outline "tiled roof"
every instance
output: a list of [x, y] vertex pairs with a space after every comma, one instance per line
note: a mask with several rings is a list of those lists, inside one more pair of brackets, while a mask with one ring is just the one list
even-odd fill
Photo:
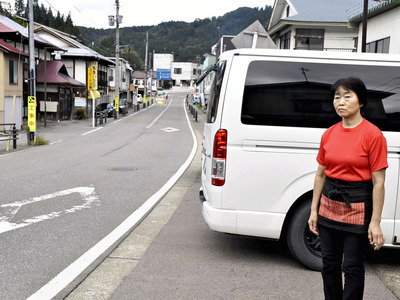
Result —
[[102, 55], [74, 39], [69, 36], [63, 34], [58, 31], [43, 25], [35, 30], [37, 32], [42, 30], [62, 40], [70, 46], [68, 47], [63, 47], [66, 52], [62, 54], [62, 57], [90, 57], [96, 59], [105, 61], [108, 65], [114, 65], [115, 63], [106, 57]]
[[[29, 39], [28, 29], [15, 22], [4, 15], [0, 14], [0, 30], [4, 30], [0, 32], [7, 33], [13, 33], [18, 34], [24, 38], [25, 39]], [[46, 40], [42, 38], [38, 35], [34, 33], [34, 38], [36, 43], [38, 43], [42, 44], [46, 46], [53, 46]]]

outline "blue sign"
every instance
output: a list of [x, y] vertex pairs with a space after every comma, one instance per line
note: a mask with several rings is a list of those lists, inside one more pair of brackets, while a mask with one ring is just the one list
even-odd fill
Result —
[[157, 69], [157, 79], [164, 80], [171, 80], [171, 70], [169, 69]]

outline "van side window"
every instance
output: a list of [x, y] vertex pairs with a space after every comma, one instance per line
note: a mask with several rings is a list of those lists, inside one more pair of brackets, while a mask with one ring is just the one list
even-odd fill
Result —
[[333, 107], [333, 97], [329, 88], [337, 79], [350, 76], [357, 76], [365, 82], [368, 90], [368, 102], [365, 114], [365, 118], [378, 126], [383, 131], [400, 131], [400, 72], [399, 68], [387, 66], [369, 66], [361, 65], [290, 62], [252, 61], [248, 68], [243, 98], [241, 120], [243, 124], [254, 125], [327, 128], [340, 120]]
[[207, 107], [208, 107], [207, 111], [207, 115], [206, 122], [209, 123], [213, 123], [215, 122], [218, 111], [218, 106], [220, 95], [221, 88], [224, 75], [226, 66], [226, 61], [221, 61], [218, 65], [218, 69], [216, 72], [213, 83], [211, 88], [210, 97], [209, 96]]

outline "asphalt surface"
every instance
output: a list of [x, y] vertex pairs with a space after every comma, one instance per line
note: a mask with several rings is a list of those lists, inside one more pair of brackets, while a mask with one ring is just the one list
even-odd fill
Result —
[[[191, 123], [196, 134], [198, 142], [198, 150], [193, 162], [180, 179], [164, 198], [138, 227], [82, 282], [73, 291], [66, 299], [112, 299], [116, 300], [143, 299], [323, 299], [321, 274], [306, 269], [293, 260], [286, 248], [280, 243], [238, 236], [227, 235], [211, 231], [202, 219], [198, 197], [201, 167], [200, 152], [204, 116], [199, 113], [198, 122], [191, 118]], [[365, 299], [400, 299], [400, 262], [398, 250], [382, 249], [380, 253], [369, 256], [367, 261]], [[90, 126], [91, 121], [65, 121], [57, 124], [51, 123], [47, 126], [54, 126], [54, 134], [57, 134], [57, 126]], [[29, 147], [21, 141], [18, 145], [18, 152]], [[6, 155], [3, 150], [0, 155]]]
[[[198, 194], [200, 184], [201, 160], [200, 153], [204, 115], [199, 114], [198, 122], [191, 121], [198, 140], [198, 148], [197, 153], [191, 165], [174, 187], [153, 211], [104, 261], [98, 268], [65, 299], [111, 299], [116, 300], [139, 299], [323, 299], [321, 274], [306, 269], [294, 261], [285, 246], [280, 243], [213, 232], [206, 225], [201, 215]], [[365, 299], [399, 299], [400, 291], [400, 278], [399, 269], [400, 261], [395, 258], [396, 252], [379, 253], [388, 259], [382, 264], [382, 256], [373, 256], [367, 264]]]

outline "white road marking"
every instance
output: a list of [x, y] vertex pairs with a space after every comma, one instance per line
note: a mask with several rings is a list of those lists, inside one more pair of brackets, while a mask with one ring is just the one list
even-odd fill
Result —
[[95, 129], [82, 134], [80, 135], [83, 136], [84, 136], [97, 131], [103, 128], [104, 127], [99, 127]]
[[52, 299], [55, 297], [62, 291], [76, 278], [83, 272], [104, 253], [119, 241], [130, 231], [138, 225], [151, 211], [161, 200], [179, 179], [190, 165], [196, 153], [197, 147], [197, 140], [189, 119], [184, 102], [183, 100], [183, 107], [192, 136], [193, 144], [192, 150], [187, 159], [174, 175], [165, 183], [163, 187], [154, 194], [114, 230], [61, 272], [44, 286], [26, 300], [43, 300]]
[[169, 133], [170, 132], [180, 131], [179, 130], [179, 129], [171, 127], [166, 127], [168, 128], [162, 128], [161, 130]]
[[[9, 231], [20, 228], [40, 222], [58, 217], [63, 214], [72, 213], [90, 207], [94, 204], [99, 204], [100, 202], [94, 191], [94, 187], [79, 187], [57, 192], [12, 203], [0, 205], [0, 234]], [[73, 194], [74, 193], [79, 193], [83, 203], [64, 210], [37, 216], [14, 223], [10, 221], [18, 212], [22, 206], [62, 196]]]
[[173, 101], [171, 100], [167, 107], [149, 124], [146, 128], [147, 129], [151, 128], [161, 117], [167, 110], [169, 108]]

